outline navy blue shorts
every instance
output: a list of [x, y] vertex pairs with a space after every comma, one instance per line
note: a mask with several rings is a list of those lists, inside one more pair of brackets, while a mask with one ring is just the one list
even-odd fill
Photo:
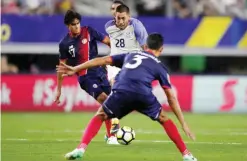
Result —
[[148, 95], [144, 95], [136, 93], [123, 90], [113, 90], [112, 92], [104, 103], [103, 108], [105, 112], [108, 116], [110, 118], [116, 118], [120, 119], [128, 114], [133, 111], [137, 111], [149, 117], [153, 120], [157, 120], [159, 115], [161, 111], [161, 105], [153, 94]]
[[96, 78], [90, 77], [92, 78], [88, 77], [80, 76], [82, 77], [78, 77], [78, 81], [80, 85], [81, 88], [86, 91], [86, 92], [97, 100], [97, 98], [100, 94], [104, 92], [105, 93], [108, 95], [109, 95], [111, 91], [111, 87], [108, 80], [106, 76], [104, 77], [94, 77]]

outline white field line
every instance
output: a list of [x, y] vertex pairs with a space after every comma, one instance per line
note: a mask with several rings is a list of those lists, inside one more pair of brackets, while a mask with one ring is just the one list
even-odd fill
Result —
[[[205, 130], [203, 131], [197, 131], [196, 134], [201, 135], [217, 135], [234, 136], [247, 136], [247, 131], [239, 132], [232, 131], [224, 132], [220, 131], [214, 132], [209, 132]], [[65, 130], [34, 130], [26, 130], [27, 133], [42, 133], [46, 134], [59, 133], [82, 133], [85, 131], [81, 130], [73, 130], [67, 129]], [[165, 134], [164, 131], [155, 131], [138, 129], [134, 132], [141, 134], [152, 134], [161, 135]], [[101, 130], [99, 133], [105, 133], [105, 132]]]
[[[18, 138], [5, 138], [7, 139], [2, 139], [2, 141], [19, 141], [23, 142], [25, 141], [29, 142], [34, 141], [48, 141], [55, 142], [53, 141], [58, 142], [70, 142], [68, 141], [74, 142], [78, 142], [81, 140], [71, 139], [34, 139]], [[244, 145], [243, 143], [235, 142], [200, 142], [194, 141], [196, 142], [184, 142], [187, 144], [196, 144], [219, 145]], [[134, 140], [134, 142], [143, 143], [172, 143], [172, 141], [166, 140]], [[93, 142], [103, 142], [103, 140], [93, 140]]]

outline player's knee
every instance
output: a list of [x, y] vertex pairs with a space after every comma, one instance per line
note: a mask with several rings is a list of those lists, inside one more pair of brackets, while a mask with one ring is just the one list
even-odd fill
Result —
[[97, 100], [100, 104], [104, 104], [103, 103], [107, 98], [108, 97], [105, 93], [101, 93], [97, 98]]
[[97, 116], [103, 121], [107, 120], [108, 118], [107, 114], [105, 113], [102, 107], [100, 107], [97, 112], [96, 115]]
[[159, 113], [158, 121], [162, 124], [170, 118], [168, 117], [164, 110], [161, 110], [160, 115]]

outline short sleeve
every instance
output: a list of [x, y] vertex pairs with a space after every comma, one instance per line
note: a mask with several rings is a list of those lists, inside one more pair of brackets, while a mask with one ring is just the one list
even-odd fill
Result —
[[115, 25], [115, 24], [114, 20], [112, 20], [108, 21], [105, 25], [105, 31], [108, 35], [109, 33], [108, 31], [110, 27]]
[[161, 66], [159, 70], [159, 72], [158, 79], [160, 84], [164, 89], [171, 88], [170, 77], [167, 71], [164, 67]]
[[105, 36], [105, 35], [100, 32], [99, 32], [91, 27], [88, 27], [89, 32], [92, 38], [98, 41], [102, 42], [104, 40]]
[[59, 45], [59, 59], [62, 60], [67, 59], [68, 58], [67, 53], [66, 47], [61, 43]]
[[133, 23], [134, 30], [136, 38], [139, 44], [142, 46], [146, 44], [146, 42], [148, 35], [146, 30], [144, 26], [141, 21], [140, 21], [136, 19], [135, 19]]
[[112, 60], [112, 66], [116, 66], [117, 67], [122, 68], [122, 67], [124, 63], [125, 57], [127, 54], [119, 54], [117, 55], [111, 56]]

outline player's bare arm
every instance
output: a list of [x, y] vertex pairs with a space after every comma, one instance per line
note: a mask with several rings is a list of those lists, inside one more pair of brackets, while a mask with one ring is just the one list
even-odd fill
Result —
[[179, 104], [175, 95], [172, 89], [171, 88], [167, 88], [163, 90], [165, 91], [168, 101], [168, 102], [172, 109], [179, 121], [182, 126], [185, 122], [183, 115], [180, 108]]
[[182, 126], [184, 131], [185, 131], [186, 135], [193, 140], [195, 140], [195, 136], [194, 135], [190, 130], [186, 122], [185, 121], [184, 117], [182, 112], [178, 101], [172, 89], [170, 88], [166, 88], [168, 89], [164, 89], [166, 95], [168, 100], [168, 102], [172, 110], [176, 116]]
[[[57, 89], [55, 98], [54, 102], [58, 104], [60, 103], [60, 99], [61, 93], [62, 84], [63, 80], [62, 73], [57, 73]], [[59, 61], [61, 65], [61, 63], [66, 63], [66, 60], [61, 60]]]
[[113, 61], [112, 60], [111, 56], [104, 56], [106, 57], [96, 58], [79, 65], [73, 67], [65, 64], [66, 63], [61, 63], [61, 64], [56, 66], [56, 68], [57, 72], [63, 75], [64, 76], [70, 76], [75, 74], [76, 73], [81, 71], [82, 70], [87, 69], [98, 66], [107, 65], [111, 65]]

